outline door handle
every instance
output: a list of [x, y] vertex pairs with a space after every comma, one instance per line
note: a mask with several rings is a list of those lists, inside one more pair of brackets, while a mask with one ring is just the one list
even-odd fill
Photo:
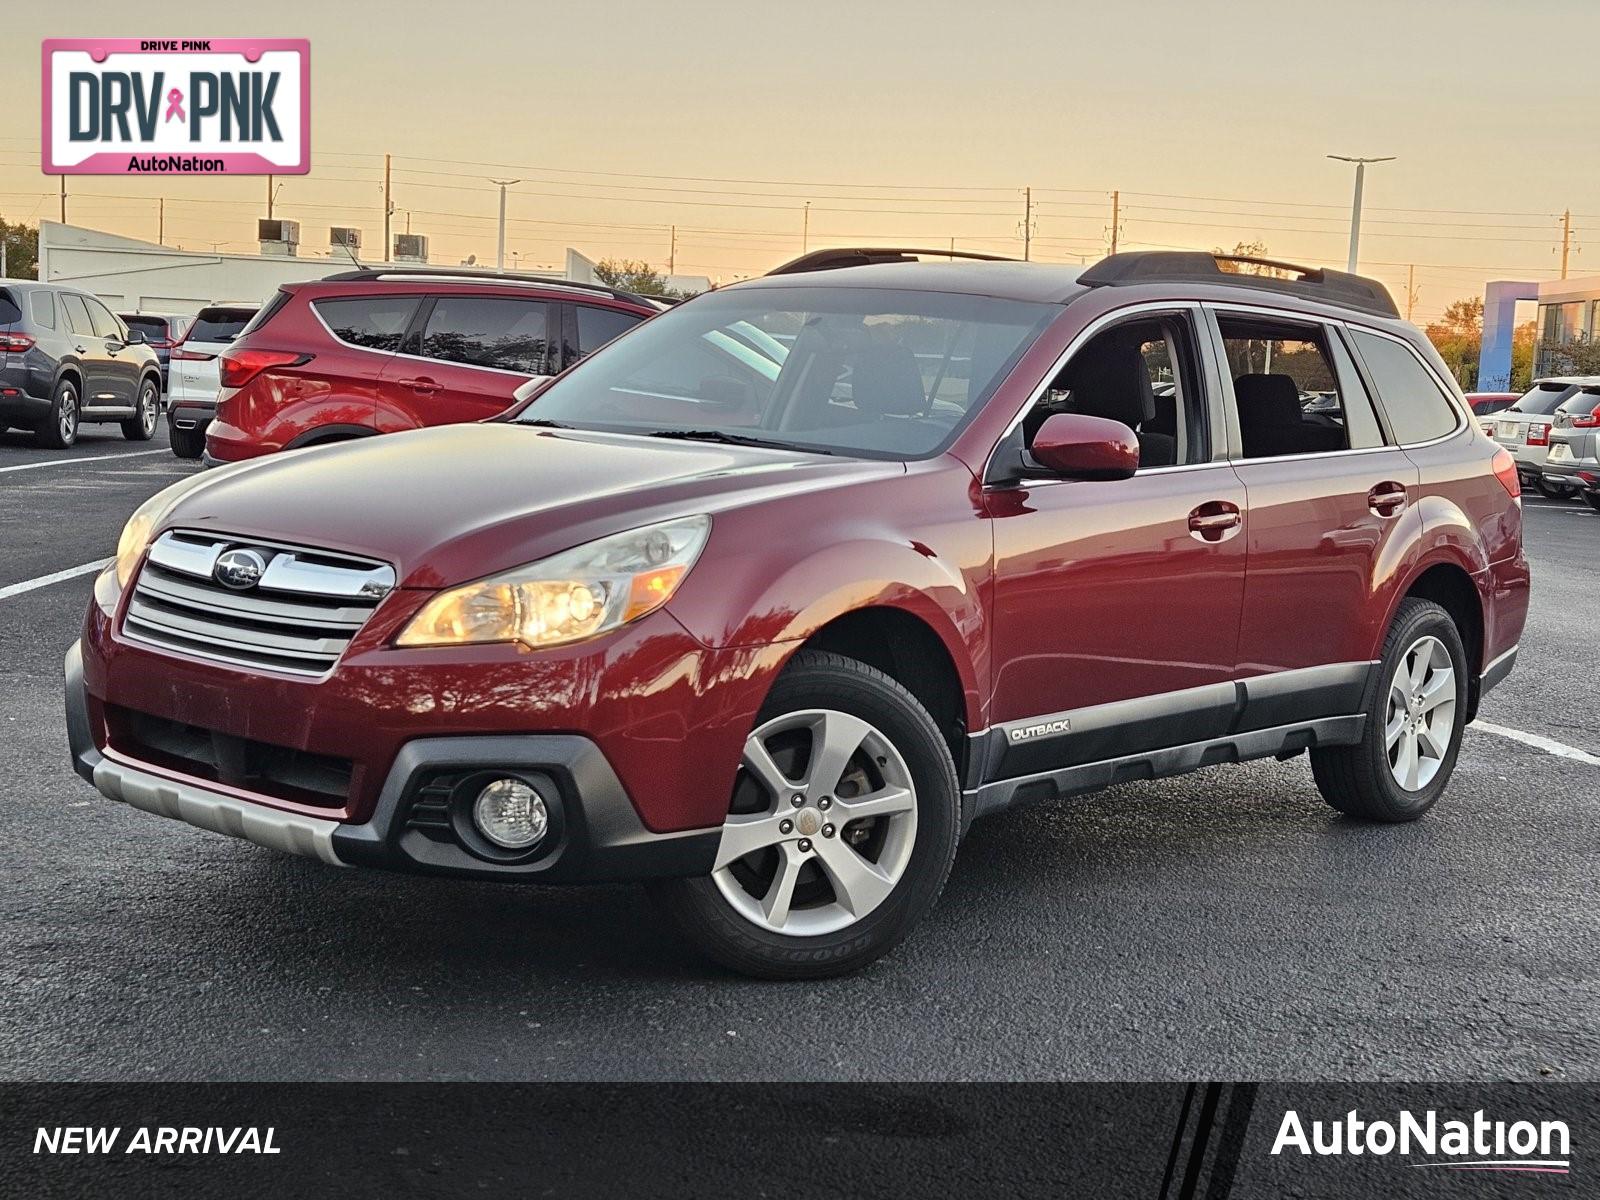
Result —
[[1188, 517], [1188, 527], [1192, 536], [1203, 542], [1216, 543], [1234, 535], [1242, 524], [1242, 518], [1238, 506], [1228, 501], [1212, 501], [1201, 505], [1191, 511]]
[[428, 377], [418, 377], [405, 382], [408, 387], [419, 394], [426, 395], [436, 392], [440, 389], [440, 385]]
[[1393, 517], [1407, 504], [1407, 492], [1405, 486], [1396, 482], [1388, 481], [1375, 485], [1369, 492], [1367, 498], [1370, 511], [1381, 517]]

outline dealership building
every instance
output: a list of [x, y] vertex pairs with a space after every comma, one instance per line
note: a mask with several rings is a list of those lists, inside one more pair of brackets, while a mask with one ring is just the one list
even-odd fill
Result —
[[[335, 248], [328, 254], [300, 255], [298, 226], [292, 221], [261, 221], [261, 252], [254, 254], [181, 249], [79, 226], [41, 221], [38, 248], [38, 279], [76, 287], [101, 297], [113, 311], [188, 314], [218, 302], [263, 303], [281, 284], [313, 280], [355, 268], [360, 251]], [[596, 282], [596, 262], [570, 247], [561, 271], [524, 269], [518, 273], [542, 275], [557, 281]], [[416, 267], [427, 263], [426, 239], [403, 234], [395, 242], [414, 253], [390, 263], [360, 262], [362, 266]], [[712, 286], [708, 279], [673, 277], [668, 286], [698, 292]], [[329, 233], [350, 237], [359, 244], [359, 231], [338, 229]]]
[[1477, 387], [1485, 391], [1505, 390], [1509, 387], [1517, 303], [1524, 302], [1536, 303], [1534, 377], [1559, 371], [1561, 365], [1553, 361], [1560, 346], [1583, 342], [1593, 343], [1600, 335], [1600, 275], [1537, 282], [1527, 281], [1498, 281], [1487, 284], [1484, 300], [1484, 319]]

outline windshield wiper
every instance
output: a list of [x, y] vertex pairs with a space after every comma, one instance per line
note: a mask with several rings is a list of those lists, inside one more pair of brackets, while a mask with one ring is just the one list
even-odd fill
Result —
[[566, 423], [547, 419], [540, 418], [529, 420], [520, 420], [516, 422], [526, 426], [559, 429], [572, 429], [576, 427]]
[[711, 442], [722, 444], [770, 448], [828, 455], [834, 455], [834, 451], [807, 446], [799, 446], [777, 441], [762, 439], [715, 429], [666, 429], [651, 431], [643, 435], [654, 438]]

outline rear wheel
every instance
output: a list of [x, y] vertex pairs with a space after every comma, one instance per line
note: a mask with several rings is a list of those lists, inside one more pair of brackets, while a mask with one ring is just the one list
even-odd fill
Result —
[[1378, 684], [1368, 700], [1366, 726], [1359, 744], [1312, 750], [1310, 757], [1316, 784], [1329, 804], [1348, 815], [1384, 822], [1405, 822], [1421, 817], [1440, 797], [1456, 763], [1467, 704], [1467, 660], [1460, 633], [1448, 612], [1434, 602], [1412, 597], [1402, 601], [1386, 639]]
[[78, 436], [81, 411], [78, 391], [72, 380], [64, 378], [57, 383], [49, 414], [36, 431], [39, 444], [49, 448], [67, 448], [75, 444]]
[[136, 441], [150, 441], [159, 425], [160, 409], [160, 396], [159, 387], [153, 379], [146, 378], [141, 382], [135, 416], [119, 423], [125, 439]]
[[169, 430], [171, 449], [177, 457], [185, 459], [197, 459], [201, 457], [205, 444], [204, 432], [199, 429], [181, 429], [169, 424]]
[[855, 970], [894, 948], [932, 907], [948, 875], [958, 837], [960, 793], [949, 748], [926, 710], [897, 682], [867, 665], [830, 653], [803, 651], [779, 679], [746, 742], [714, 870], [708, 878], [657, 882], [651, 890], [691, 941], [716, 961], [745, 974], [774, 979], [818, 978]]

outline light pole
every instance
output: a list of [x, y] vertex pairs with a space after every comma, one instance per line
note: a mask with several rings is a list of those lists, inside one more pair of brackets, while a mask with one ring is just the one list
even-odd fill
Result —
[[1354, 274], [1357, 269], [1359, 239], [1365, 164], [1393, 161], [1396, 156], [1374, 157], [1357, 157], [1337, 155], [1326, 155], [1329, 159], [1356, 164], [1347, 271]]
[[504, 270], [506, 231], [506, 204], [507, 188], [520, 183], [520, 179], [491, 179], [490, 182], [498, 185], [500, 189], [497, 254], [497, 270]]

